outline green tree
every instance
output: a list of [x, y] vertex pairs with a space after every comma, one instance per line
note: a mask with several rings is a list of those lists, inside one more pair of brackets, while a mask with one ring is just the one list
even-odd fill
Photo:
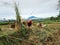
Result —
[[60, 15], [58, 15], [57, 18], [60, 18]]
[[55, 17], [50, 17], [50, 20], [55, 20]]

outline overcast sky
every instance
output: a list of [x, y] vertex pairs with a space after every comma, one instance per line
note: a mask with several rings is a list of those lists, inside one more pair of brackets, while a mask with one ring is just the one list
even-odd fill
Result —
[[[20, 14], [22, 17], [23, 18], [28, 18], [30, 16], [34, 16], [42, 18], [53, 16], [57, 16], [58, 14], [58, 10], [56, 10], [57, 8], [58, 0], [15, 0], [17, 4], [19, 1], [19, 8]], [[13, 0], [0, 0], [0, 19], [4, 18], [9, 19], [15, 19], [16, 14], [15, 13], [14, 6], [13, 8], [14, 3], [13, 5]], [[4, 2], [5, 2], [5, 3], [4, 4]]]

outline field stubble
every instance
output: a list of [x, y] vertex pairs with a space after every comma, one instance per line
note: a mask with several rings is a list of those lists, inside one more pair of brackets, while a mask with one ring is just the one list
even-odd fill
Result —
[[[23, 29], [23, 31], [19, 33], [19, 32], [12, 35], [8, 35], [7, 39], [8, 39], [9, 42], [10, 44], [10, 41], [12, 41], [11, 43], [14, 45], [59, 45], [60, 44], [60, 23], [48, 24], [46, 27], [41, 28], [36, 26], [36, 25], [32, 25], [29, 30], [29, 28]], [[17, 41], [16, 44], [13, 43], [12, 42], [14, 42]], [[8, 34], [10, 31], [8, 31]], [[23, 38], [20, 37], [22, 36]], [[2, 27], [4, 27], [3, 25]], [[6, 28], [7, 26], [5, 26]], [[24, 32], [25, 30], [26, 32]], [[13, 41], [14, 39], [15, 41]], [[21, 43], [19, 43], [20, 41]], [[18, 42], [19, 44], [17, 44]], [[0, 41], [2, 41], [0, 40]], [[23, 35], [23, 36], [22, 36]], [[10, 40], [10, 41], [9, 40]]]

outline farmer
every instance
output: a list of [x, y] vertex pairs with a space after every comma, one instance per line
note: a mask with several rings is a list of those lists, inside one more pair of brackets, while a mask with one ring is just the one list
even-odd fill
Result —
[[27, 26], [30, 27], [32, 24], [32, 20], [28, 20], [27, 22]]

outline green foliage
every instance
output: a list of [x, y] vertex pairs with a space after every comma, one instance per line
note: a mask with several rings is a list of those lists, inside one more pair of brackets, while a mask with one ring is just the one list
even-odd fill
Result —
[[21, 17], [20, 16], [18, 7], [16, 3], [15, 2], [15, 6], [16, 16], [17, 23], [20, 24], [21, 22]]
[[57, 19], [60, 19], [60, 13], [57, 17]]
[[7, 25], [9, 23], [7, 22], [0, 22], [0, 25]]
[[50, 17], [50, 20], [55, 20], [55, 17]]
[[28, 39], [29, 35], [29, 30], [24, 29], [20, 30], [21, 35], [20, 33], [21, 38]]
[[58, 21], [60, 20], [60, 14], [56, 17], [49, 17], [51, 18], [49, 19], [55, 21], [53, 20]]

